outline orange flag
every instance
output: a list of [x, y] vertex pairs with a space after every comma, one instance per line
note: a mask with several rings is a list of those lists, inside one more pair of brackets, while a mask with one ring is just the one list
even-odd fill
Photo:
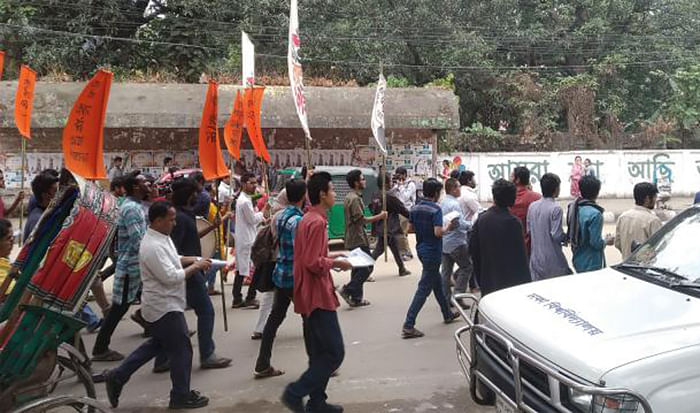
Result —
[[74, 104], [63, 132], [63, 149], [66, 168], [72, 172], [86, 179], [106, 179], [103, 157], [103, 146], [104, 140], [103, 131], [107, 106], [113, 74], [107, 71], [100, 69], [85, 87]]
[[18, 85], [15, 98], [15, 123], [21, 135], [27, 139], [31, 139], [30, 128], [34, 93], [36, 78], [36, 72], [31, 69], [26, 65], [22, 65], [21, 67]]
[[262, 100], [264, 95], [265, 88], [256, 86], [251, 88], [246, 89], [244, 98], [245, 110], [245, 123], [248, 134], [257, 155], [262, 158], [265, 162], [270, 163], [270, 156], [264, 142], [262, 134], [260, 121]]
[[240, 160], [240, 147], [244, 123], [244, 112], [242, 95], [240, 94], [240, 90], [237, 90], [231, 115], [224, 128], [224, 140], [229, 152], [236, 160]]
[[224, 160], [220, 145], [218, 126], [218, 83], [210, 79], [205, 101], [199, 131], [199, 160], [205, 180], [227, 177], [229, 173]]
[[0, 81], [2, 78], [4, 63], [4, 59], [5, 53], [4, 51], [0, 51]]

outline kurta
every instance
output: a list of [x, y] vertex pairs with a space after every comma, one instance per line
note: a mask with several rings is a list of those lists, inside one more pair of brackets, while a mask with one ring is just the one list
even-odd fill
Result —
[[511, 214], [508, 209], [494, 206], [481, 214], [474, 225], [469, 244], [470, 253], [473, 263], [475, 275], [483, 296], [501, 289], [529, 282], [531, 278], [525, 248], [520, 220]]
[[562, 245], [568, 237], [562, 228], [563, 211], [553, 198], [544, 198], [531, 204], [529, 208], [527, 217], [528, 231], [531, 241], [530, 271], [534, 281], [565, 275], [572, 273], [562, 249]]

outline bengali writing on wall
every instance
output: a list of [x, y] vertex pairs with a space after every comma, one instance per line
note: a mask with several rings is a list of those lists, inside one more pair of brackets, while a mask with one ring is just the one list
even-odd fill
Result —
[[475, 171], [479, 195], [483, 202], [491, 199], [490, 186], [497, 179], [510, 179], [513, 170], [519, 166], [526, 166], [531, 172], [531, 184], [534, 190], [540, 191], [539, 182], [544, 173], [556, 173], [562, 181], [561, 197], [569, 197], [570, 178], [576, 155], [580, 156], [582, 161], [589, 160], [589, 170], [602, 181], [601, 197], [631, 197], [634, 184], [645, 181], [657, 183], [658, 187], [670, 188], [673, 195], [690, 196], [700, 190], [700, 151], [686, 150], [646, 150], [644, 151], [604, 151], [525, 153], [478, 153], [442, 154], [437, 157], [441, 167], [444, 160], [450, 161], [452, 168]]

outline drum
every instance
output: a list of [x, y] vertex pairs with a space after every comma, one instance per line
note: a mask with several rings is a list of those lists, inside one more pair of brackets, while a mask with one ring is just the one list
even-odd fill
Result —
[[[216, 240], [216, 230], [212, 230], [212, 231], [200, 238], [200, 242], [202, 254], [202, 257], [207, 258], [212, 258], [216, 250], [217, 243]], [[212, 225], [209, 221], [201, 217], [196, 218], [197, 231], [200, 232], [205, 230]]]

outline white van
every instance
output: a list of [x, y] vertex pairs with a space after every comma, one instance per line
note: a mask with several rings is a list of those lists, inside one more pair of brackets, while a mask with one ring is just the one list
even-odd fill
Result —
[[472, 301], [469, 312], [461, 311], [468, 324], [456, 331], [458, 360], [468, 380], [471, 397], [479, 404], [496, 406], [497, 412], [542, 412], [607, 413], [628, 412], [683, 413], [700, 412], [700, 206], [695, 206], [681, 213], [667, 224], [622, 264], [596, 272], [561, 277], [522, 285], [492, 293], [480, 300], [469, 294], [456, 295], [453, 300]]

